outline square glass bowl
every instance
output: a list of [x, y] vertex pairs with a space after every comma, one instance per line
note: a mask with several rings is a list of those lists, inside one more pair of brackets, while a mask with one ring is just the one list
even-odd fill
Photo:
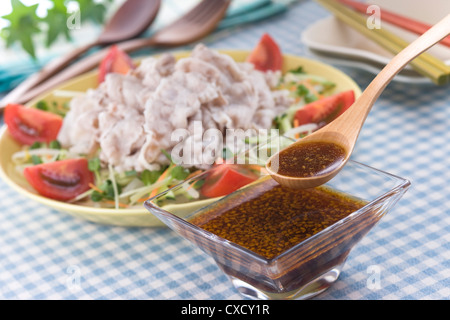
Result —
[[[347, 216], [272, 258], [269, 259], [193, 224], [189, 221], [214, 206], [230, 205], [236, 197], [250, 191], [257, 186], [259, 182], [249, 184], [226, 196], [209, 199], [200, 197], [194, 200], [197, 204], [191, 212], [180, 215], [178, 203], [186, 201], [186, 191], [196, 184], [200, 185], [213, 173], [216, 179], [221, 171], [214, 168], [194, 177], [146, 201], [144, 206], [165, 224], [186, 239], [190, 241], [212, 257], [220, 268], [229, 278], [240, 294], [250, 299], [306, 299], [321, 293], [333, 284], [338, 278], [349, 252], [368, 232], [397, 202], [409, 188], [411, 182], [407, 180], [350, 160], [343, 170], [324, 186], [325, 187], [363, 201], [365, 205]], [[233, 159], [245, 167], [252, 159], [262, 165], [270, 154], [293, 142], [291, 139], [280, 137], [277, 144], [252, 147]], [[261, 179], [272, 179], [264, 175], [264, 170], [261, 170]], [[254, 170], [255, 166], [254, 161], [250, 165]], [[181, 196], [172, 196], [168, 199], [168, 194]]]

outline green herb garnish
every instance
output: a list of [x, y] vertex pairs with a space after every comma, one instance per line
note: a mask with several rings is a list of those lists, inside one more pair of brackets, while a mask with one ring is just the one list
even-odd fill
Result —
[[308, 103], [318, 100], [318, 97], [314, 94], [311, 93], [307, 94], [304, 98], [306, 103]]
[[49, 109], [48, 105], [46, 101], [40, 100], [42, 101], [38, 101], [36, 105], [36, 108], [40, 110], [46, 111], [50, 110]]
[[306, 72], [304, 71], [302, 66], [300, 66], [295, 69], [290, 70], [289, 73], [298, 74], [303, 74]]
[[[91, 0], [46, 0], [50, 4], [45, 16], [41, 17], [37, 15], [38, 4], [27, 6], [23, 4], [21, 0], [11, 0], [12, 12], [7, 15], [1, 16], [1, 18], [8, 21], [9, 25], [2, 29], [0, 35], [5, 41], [7, 48], [11, 47], [14, 43], [19, 42], [22, 47], [31, 57], [36, 58], [35, 43], [41, 40], [43, 33], [45, 36], [45, 43], [48, 48], [62, 35], [68, 40], [71, 40], [71, 35], [72, 29], [80, 28], [83, 23], [90, 21], [99, 24], [103, 24], [107, 6], [113, 0], [105, 0], [101, 1]], [[78, 5], [78, 11], [69, 13], [68, 8], [69, 3]], [[74, 28], [68, 27], [72, 21]], [[75, 24], [79, 22], [80, 26]]]
[[43, 163], [42, 159], [38, 156], [36, 155], [32, 155], [31, 158], [32, 163], [35, 165], [41, 164]]
[[309, 90], [308, 89], [305, 85], [301, 84], [297, 86], [296, 94], [299, 96], [307, 96], [305, 95], [309, 94]]
[[146, 185], [150, 185], [156, 182], [160, 175], [161, 175], [161, 171], [155, 170], [151, 171], [146, 169], [142, 172], [140, 177], [142, 182]]
[[35, 142], [31, 145], [29, 149], [31, 150], [36, 149], [38, 149], [42, 147], [42, 143], [41, 143], [37, 141]]
[[[97, 188], [101, 190], [101, 192], [94, 190], [91, 195], [91, 200], [95, 202], [96, 202], [100, 201], [104, 199], [113, 200], [115, 199], [115, 195], [114, 188], [112, 181], [108, 179], [108, 180], [105, 181]], [[119, 185], [117, 185], [118, 191], [118, 193], [122, 192], [120, 191], [121, 189]]]
[[91, 158], [93, 159], [89, 159], [88, 164], [88, 169], [93, 172], [99, 171], [101, 166], [100, 159], [98, 158]]
[[190, 173], [190, 171], [189, 170], [181, 166], [176, 166], [172, 169], [171, 174], [171, 176], [175, 179], [180, 180], [185, 180]]
[[57, 150], [61, 149], [61, 144], [58, 142], [60, 141], [54, 140], [49, 143], [49, 148], [54, 149], [59, 149]]

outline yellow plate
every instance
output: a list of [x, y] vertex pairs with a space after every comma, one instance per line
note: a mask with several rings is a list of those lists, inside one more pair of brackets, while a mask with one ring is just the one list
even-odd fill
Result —
[[[55, 209], [92, 222], [111, 225], [148, 227], [153, 226], [162, 226], [163, 224], [143, 207], [131, 209], [113, 209], [92, 207], [67, 203], [46, 198], [39, 195], [30, 186], [21, 174], [16, 171], [11, 159], [12, 154], [20, 150], [21, 146], [13, 140], [7, 131], [4, 125], [0, 132], [0, 175], [9, 185], [20, 193], [31, 199]], [[342, 72], [330, 66], [320, 62], [300, 57], [284, 55], [283, 72], [302, 66], [307, 73], [322, 76], [336, 84], [335, 92], [353, 89], [357, 97], [361, 94], [360, 88], [352, 79]], [[85, 91], [90, 88], [95, 88], [97, 84], [97, 71], [92, 71], [76, 78], [60, 86], [57, 90]], [[179, 205], [173, 205], [169, 210], [182, 216], [191, 212], [205, 203], [205, 201], [198, 201], [187, 204]], [[38, 97], [26, 105], [32, 108], [39, 100], [55, 101], [59, 103], [64, 103], [70, 99], [53, 96], [52, 91]], [[228, 54], [237, 61], [244, 61], [248, 54], [248, 51], [225, 50], [220, 52]], [[188, 56], [189, 52], [174, 53], [177, 58]], [[33, 214], [31, 212], [22, 214]]]

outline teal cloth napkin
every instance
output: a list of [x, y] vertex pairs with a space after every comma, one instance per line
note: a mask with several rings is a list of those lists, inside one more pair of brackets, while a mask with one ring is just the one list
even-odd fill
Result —
[[[223, 30], [231, 30], [231, 29], [268, 18], [287, 11], [289, 1], [255, 0], [234, 0], [230, 6], [224, 18], [219, 24], [216, 31], [207, 38], [210, 41]], [[16, 86], [27, 77], [41, 68], [58, 54], [53, 53], [49, 53], [44, 56], [39, 56], [35, 62], [31, 58], [25, 57], [19, 60], [10, 61], [1, 58], [2, 54], [0, 51], [0, 93], [5, 93]], [[148, 36], [158, 26], [163, 27], [165, 23], [164, 18], [165, 13], [173, 13], [181, 10], [179, 1], [167, 0], [162, 2], [165, 7], [164, 12], [160, 10], [158, 17], [154, 24], [143, 36]], [[14, 50], [21, 50], [17, 48]], [[184, 4], [188, 3], [183, 1]]]

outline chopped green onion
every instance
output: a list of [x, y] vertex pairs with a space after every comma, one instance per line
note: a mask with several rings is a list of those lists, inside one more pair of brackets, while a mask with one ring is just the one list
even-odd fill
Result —
[[119, 195], [120, 191], [118, 185], [116, 184], [115, 177], [113, 169], [111, 165], [108, 165], [109, 173], [109, 178], [113, 188], [113, 197], [115, 204], [115, 208], [118, 209], [119, 209]]

